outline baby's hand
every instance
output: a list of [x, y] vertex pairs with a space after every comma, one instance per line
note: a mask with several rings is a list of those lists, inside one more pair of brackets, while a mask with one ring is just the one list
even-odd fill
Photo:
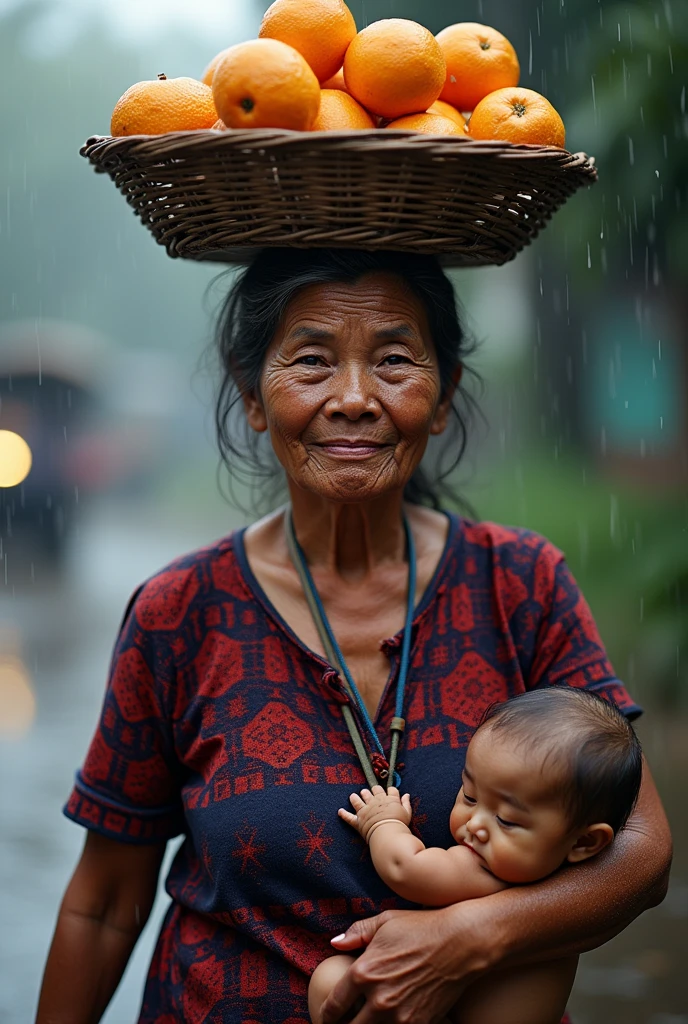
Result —
[[355, 793], [350, 796], [350, 801], [356, 812], [356, 815], [342, 808], [338, 812], [339, 816], [358, 831], [361, 836], [366, 840], [371, 829], [374, 825], [385, 820], [397, 820], [407, 826], [411, 823], [412, 812], [409, 794], [400, 797], [399, 790], [391, 786], [386, 792], [382, 786], [376, 785], [371, 790], [363, 789], [360, 796]]

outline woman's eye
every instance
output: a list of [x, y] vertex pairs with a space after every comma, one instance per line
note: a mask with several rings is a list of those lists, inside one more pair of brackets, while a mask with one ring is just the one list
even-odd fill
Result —
[[320, 356], [311, 355], [304, 355], [306, 356], [299, 357], [296, 361], [297, 364], [308, 366], [316, 366], [320, 365], [321, 361]]
[[409, 358], [399, 354], [392, 354], [384, 358], [383, 363], [389, 365], [395, 366], [410, 362]]
[[517, 823], [503, 819], [497, 814], [496, 819], [500, 826], [508, 829], [511, 828], [517, 827]]

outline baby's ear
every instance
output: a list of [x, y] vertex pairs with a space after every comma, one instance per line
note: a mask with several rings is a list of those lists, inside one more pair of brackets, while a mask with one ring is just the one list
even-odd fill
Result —
[[614, 835], [613, 829], [607, 823], [597, 823], [587, 826], [577, 837], [573, 846], [566, 859], [570, 863], [579, 863], [596, 855], [612, 842]]

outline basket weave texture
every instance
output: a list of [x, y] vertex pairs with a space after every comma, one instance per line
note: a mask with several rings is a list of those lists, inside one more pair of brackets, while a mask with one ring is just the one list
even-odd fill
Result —
[[389, 249], [438, 254], [447, 266], [504, 264], [535, 238], [553, 214], [578, 188], [592, 184], [598, 176], [592, 157], [555, 148], [385, 130], [300, 133], [274, 130], [226, 131], [207, 130], [153, 136], [91, 137], [80, 151], [96, 169], [109, 175], [159, 243], [174, 257], [235, 263], [246, 263], [258, 249], [269, 246], [332, 247], [374, 250]]

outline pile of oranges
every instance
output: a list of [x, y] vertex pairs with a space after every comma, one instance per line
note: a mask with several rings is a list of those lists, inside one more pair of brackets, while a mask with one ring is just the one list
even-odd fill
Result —
[[353, 17], [343, 0], [275, 0], [264, 16], [257, 39], [234, 45], [215, 55], [200, 79], [164, 77], [132, 86], [119, 100], [112, 115], [111, 135], [158, 134], [172, 131], [216, 128], [220, 130], [273, 128], [306, 131], [395, 129], [564, 147], [565, 131], [561, 117], [543, 95], [518, 86], [520, 65], [512, 44], [495, 29], [475, 23], [460, 23], [447, 27], [435, 36], [417, 22], [394, 18], [376, 21], [358, 33]]

